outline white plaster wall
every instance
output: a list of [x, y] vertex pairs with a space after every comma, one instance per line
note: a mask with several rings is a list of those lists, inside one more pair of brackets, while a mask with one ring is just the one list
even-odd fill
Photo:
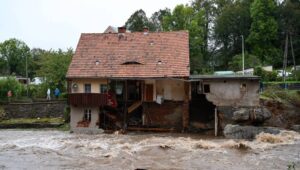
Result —
[[161, 80], [156, 80], [156, 93], [163, 96], [165, 100], [182, 101], [184, 100], [184, 82], [182, 81], [176, 80], [165, 79]]
[[[71, 85], [72, 91], [72, 93], [84, 93], [84, 84], [91, 84], [91, 93], [100, 93], [100, 84], [107, 84], [107, 80], [105, 79], [73, 79], [72, 82], [72, 87]], [[77, 89], [72, 88], [75, 83], [79, 86], [78, 87]]]
[[[210, 86], [210, 93], [206, 94], [208, 100], [213, 102], [215, 105], [220, 106], [258, 106], [259, 104], [259, 82], [257, 81], [245, 80], [216, 80], [212, 81], [204, 81], [203, 84], [209, 84]], [[242, 84], [246, 84], [246, 91], [241, 91], [241, 86]]]
[[[70, 123], [71, 129], [72, 130], [80, 128], [85, 128], [83, 127], [77, 127], [77, 123], [80, 121], [82, 121], [84, 116], [84, 109], [86, 109], [86, 108], [81, 107], [77, 107], [71, 106], [71, 111], [70, 113], [71, 119]], [[99, 118], [99, 109], [96, 107], [92, 107], [94, 108], [87, 108], [87, 109], [91, 109], [91, 120], [90, 124], [88, 128], [97, 128], [98, 130], [98, 126], [96, 124]]]

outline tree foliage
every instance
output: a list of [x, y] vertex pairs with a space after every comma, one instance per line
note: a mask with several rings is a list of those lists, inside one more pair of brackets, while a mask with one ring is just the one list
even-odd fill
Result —
[[171, 14], [171, 13], [170, 9], [166, 8], [165, 9], [161, 9], [156, 12], [152, 14], [151, 18], [149, 20], [153, 26], [154, 31], [158, 32], [163, 31], [163, 18], [167, 16], [170, 16]]
[[188, 30], [189, 32], [190, 46], [191, 70], [194, 71], [199, 72], [203, 72], [203, 62], [203, 56], [201, 52], [202, 48], [204, 44], [203, 35], [203, 30], [202, 26], [204, 21], [204, 16], [203, 12], [197, 11], [192, 7], [187, 5], [177, 5], [170, 15], [165, 16], [163, 19], [163, 30], [168, 31]]
[[142, 32], [144, 27], [148, 27], [150, 31], [154, 31], [154, 26], [149, 20], [147, 17], [145, 12], [141, 9], [136, 11], [135, 11], [126, 22], [125, 25], [127, 29], [133, 32]]
[[42, 52], [41, 55], [40, 60], [38, 63], [39, 71], [38, 69], [37, 74], [38, 76], [46, 78], [47, 83], [60, 87], [60, 89], [63, 89], [65, 84], [65, 77], [70, 63], [73, 55], [73, 49], [69, 49], [65, 52], [61, 50], [56, 51], [52, 50]]
[[[215, 23], [214, 36], [215, 40], [215, 44], [219, 49], [220, 55], [216, 57], [221, 61], [220, 66], [221, 64], [223, 69], [227, 68], [229, 63], [233, 60], [233, 56], [242, 53], [242, 36], [248, 37], [251, 24], [250, 10], [249, 10], [251, 2], [249, 1], [237, 1], [233, 3], [222, 4], [222, 10], [216, 18]], [[247, 43], [246, 46], [247, 48]]]
[[0, 66], [1, 66], [0, 70], [2, 75], [9, 75], [13, 74], [21, 76], [26, 76], [26, 59], [28, 64], [32, 60], [29, 47], [22, 41], [13, 38], [5, 41], [2, 43], [0, 43]]
[[[250, 68], [254, 68], [260, 66], [261, 66], [261, 62], [259, 58], [257, 56], [246, 53], [244, 59], [244, 63], [245, 69]], [[229, 65], [229, 69], [235, 71], [241, 71], [242, 69], [242, 54], [238, 54], [238, 55], [233, 56], [231, 61], [230, 61], [228, 65]]]
[[275, 13], [277, 9], [276, 4], [274, 0], [254, 0], [254, 1], [251, 5], [250, 9], [251, 19], [253, 20], [251, 25], [250, 34], [247, 39], [247, 42], [251, 45], [252, 49], [252, 53], [260, 57], [261, 61], [266, 64], [271, 64], [273, 60], [274, 62], [274, 57], [279, 57], [280, 53], [278, 49], [276, 49], [275, 44], [276, 39], [277, 41], [278, 33], [278, 26], [277, 22], [275, 18]]

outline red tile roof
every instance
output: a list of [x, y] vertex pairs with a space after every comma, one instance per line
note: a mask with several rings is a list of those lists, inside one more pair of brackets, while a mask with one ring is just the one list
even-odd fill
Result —
[[176, 77], [188, 77], [190, 69], [189, 64], [189, 36], [187, 31], [178, 31], [176, 32], [169, 32], [149, 33], [145, 34], [142, 32], [120, 34], [116, 33], [109, 34], [101, 33], [83, 33], [80, 38], [76, 51], [68, 70], [67, 74], [67, 78], [98, 78], [102, 77], [123, 78], [143, 78]]

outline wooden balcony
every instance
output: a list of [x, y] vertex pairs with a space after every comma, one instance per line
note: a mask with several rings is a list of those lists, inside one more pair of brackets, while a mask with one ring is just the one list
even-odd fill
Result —
[[69, 93], [68, 96], [68, 104], [74, 106], [91, 107], [96, 107], [103, 106], [107, 104], [107, 96], [106, 94], [94, 93]]

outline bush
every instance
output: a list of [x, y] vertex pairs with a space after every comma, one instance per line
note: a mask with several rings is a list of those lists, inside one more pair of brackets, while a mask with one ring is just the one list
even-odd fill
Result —
[[254, 75], [260, 76], [262, 81], [276, 81], [277, 79], [277, 72], [275, 71], [271, 71], [271, 72], [263, 70], [261, 67], [256, 67], [254, 71]]
[[65, 106], [64, 113], [64, 117], [65, 123], [69, 123], [70, 121], [70, 108], [68, 105], [66, 108]]
[[7, 99], [7, 93], [10, 89], [12, 92], [12, 96], [13, 98], [17, 98], [21, 96], [25, 89], [23, 85], [17, 81], [14, 77], [10, 77], [0, 80], [0, 98], [5, 99]]
[[30, 96], [34, 98], [46, 98], [47, 94], [47, 89], [50, 87], [45, 83], [43, 83], [39, 85], [31, 85], [30, 88], [31, 95]]
[[300, 91], [292, 90], [285, 90], [278, 87], [278, 85], [271, 85], [266, 88], [266, 90], [260, 95], [276, 100], [288, 102], [295, 105], [296, 106], [300, 106]]
[[297, 71], [293, 71], [293, 76], [296, 80], [300, 80], [300, 70], [295, 70]]
[[67, 99], [68, 94], [65, 92], [61, 93], [62, 94], [58, 97], [61, 99]]

